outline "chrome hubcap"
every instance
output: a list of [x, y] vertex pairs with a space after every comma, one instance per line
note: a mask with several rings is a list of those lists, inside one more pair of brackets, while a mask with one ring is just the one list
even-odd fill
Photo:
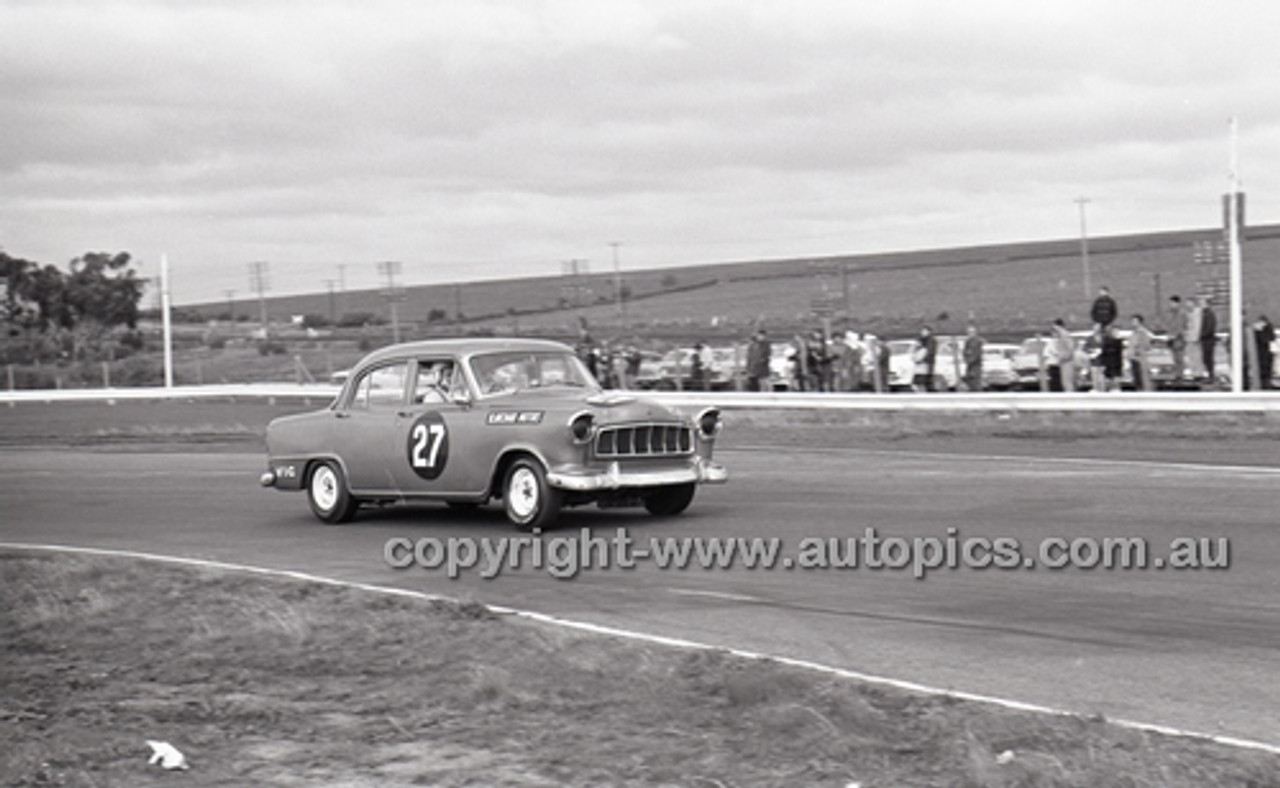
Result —
[[539, 490], [536, 476], [532, 470], [522, 467], [514, 472], [509, 483], [508, 498], [510, 509], [514, 515], [522, 519], [530, 518], [537, 511]]
[[318, 469], [313, 476], [311, 486], [312, 497], [318, 507], [325, 511], [331, 510], [336, 504], [338, 494], [336, 477], [331, 468], [326, 466]]

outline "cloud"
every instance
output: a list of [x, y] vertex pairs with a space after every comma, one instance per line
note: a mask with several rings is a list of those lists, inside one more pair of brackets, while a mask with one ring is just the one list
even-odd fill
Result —
[[0, 153], [0, 243], [14, 253], [55, 262], [114, 244], [146, 260], [166, 249], [187, 278], [187, 299], [242, 285], [247, 260], [272, 260], [278, 290], [315, 288], [318, 266], [402, 258], [411, 281], [556, 272], [559, 258], [608, 255], [607, 240], [622, 240], [631, 266], [1069, 236], [1075, 230], [1074, 195], [1089, 193], [1100, 233], [1212, 224], [1217, 193], [1225, 188], [1226, 118], [1239, 115], [1254, 218], [1275, 220], [1280, 101], [1271, 84], [1279, 62], [1270, 38], [1280, 14], [1265, 4], [1022, 2], [525, 2], [292, 2], [11, 2], [0, 6], [0, 109], [7, 121]]

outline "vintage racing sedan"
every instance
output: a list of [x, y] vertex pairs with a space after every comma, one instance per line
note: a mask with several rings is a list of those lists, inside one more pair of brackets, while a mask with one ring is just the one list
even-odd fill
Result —
[[723, 483], [727, 469], [712, 460], [713, 443], [722, 426], [720, 410], [706, 406], [688, 415], [621, 391], [603, 391], [569, 346], [549, 341], [517, 339], [456, 339], [399, 344], [372, 352], [352, 369], [336, 399], [325, 410], [276, 418], [267, 428], [268, 467], [260, 483], [281, 490], [305, 490], [314, 515], [326, 523], [349, 521], [362, 504], [378, 505], [436, 499], [456, 507], [476, 507], [496, 498], [502, 501], [508, 518], [519, 527], [536, 528], [553, 523], [561, 507], [597, 502], [602, 506], [643, 505], [652, 515], [672, 516], [688, 508], [699, 483]]

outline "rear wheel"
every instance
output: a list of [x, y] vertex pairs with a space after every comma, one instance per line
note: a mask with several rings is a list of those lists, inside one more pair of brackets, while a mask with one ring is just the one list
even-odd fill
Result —
[[663, 517], [678, 515], [686, 509], [693, 500], [696, 489], [696, 483], [685, 484], [656, 488], [645, 497], [644, 504], [646, 509], [653, 515]]
[[523, 529], [531, 529], [544, 526], [554, 521], [558, 515], [563, 499], [563, 492], [549, 485], [544, 467], [536, 459], [523, 457], [514, 461], [507, 472], [503, 488], [503, 497], [506, 514], [510, 522]]
[[344, 475], [339, 465], [332, 461], [323, 461], [313, 467], [307, 486], [308, 500], [314, 515], [323, 522], [334, 524], [346, 522], [353, 517], [358, 506], [358, 502], [350, 496]]

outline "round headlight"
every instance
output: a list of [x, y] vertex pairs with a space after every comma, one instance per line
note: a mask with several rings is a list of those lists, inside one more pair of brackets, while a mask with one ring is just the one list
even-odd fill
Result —
[[697, 424], [700, 434], [705, 438], [711, 438], [718, 434], [722, 426], [720, 410], [714, 408], [708, 408], [700, 413], [697, 418]]
[[570, 428], [574, 441], [578, 443], [584, 443], [591, 439], [594, 429], [594, 416], [589, 413], [583, 413], [574, 417], [570, 423]]

